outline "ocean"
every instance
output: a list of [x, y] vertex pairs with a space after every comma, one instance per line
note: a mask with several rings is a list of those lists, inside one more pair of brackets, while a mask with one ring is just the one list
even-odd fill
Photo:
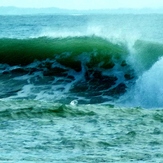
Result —
[[163, 141], [162, 137], [163, 131], [163, 85], [162, 87], [163, 75], [163, 15], [155, 14], [136, 15], [134, 14], [97, 14], [85, 15], [75, 14], [73, 15], [36, 15], [0, 16], [0, 132], [0, 162], [7, 163], [44, 162], [77, 163], [75, 162], [101, 163], [105, 162], [124, 163], [163, 162]]

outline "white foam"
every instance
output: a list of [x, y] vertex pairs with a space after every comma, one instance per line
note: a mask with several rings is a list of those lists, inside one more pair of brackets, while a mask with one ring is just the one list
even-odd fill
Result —
[[74, 100], [70, 102], [70, 105], [75, 106], [79, 103], [78, 102], [77, 100]]
[[127, 93], [126, 97], [129, 97], [130, 101], [129, 103], [132, 105], [137, 106], [147, 107], [148, 108], [163, 107], [163, 58], [162, 58], [154, 64], [152, 68], [145, 72], [144, 74], [140, 76], [136, 82], [135, 87]]
[[26, 85], [22, 88], [23, 89], [16, 94], [18, 95], [8, 97], [11, 99], [18, 98], [25, 98], [30, 97], [35, 94], [32, 94], [32, 90], [34, 87], [34, 85], [33, 84], [29, 84], [27, 85]]

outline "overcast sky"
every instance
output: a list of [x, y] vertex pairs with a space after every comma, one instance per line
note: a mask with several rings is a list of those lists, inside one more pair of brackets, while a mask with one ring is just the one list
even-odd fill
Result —
[[0, 6], [7, 6], [26, 7], [32, 7], [34, 8], [39, 7], [37, 8], [44, 7], [55, 7], [69, 9], [80, 9], [78, 10], [85, 9], [97, 9], [116, 8], [158, 8], [163, 7], [163, 0], [0, 0]]

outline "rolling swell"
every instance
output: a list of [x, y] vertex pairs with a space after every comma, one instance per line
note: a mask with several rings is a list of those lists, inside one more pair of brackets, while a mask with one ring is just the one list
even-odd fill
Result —
[[0, 110], [0, 118], [1, 120], [12, 119], [14, 120], [21, 119], [40, 118], [48, 118], [48, 119], [56, 117], [74, 117], [93, 116], [97, 114], [91, 110], [82, 110], [79, 106], [78, 110], [76, 107], [70, 105], [66, 105], [54, 103], [50, 103], [28, 100], [19, 100], [17, 101], [10, 101], [6, 102], [4, 101], [0, 101], [0, 106], [4, 108]]

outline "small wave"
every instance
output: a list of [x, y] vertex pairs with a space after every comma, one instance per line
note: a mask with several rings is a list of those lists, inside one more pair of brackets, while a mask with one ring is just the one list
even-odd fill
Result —
[[52, 103], [34, 100], [8, 100], [6, 101], [0, 101], [0, 105], [3, 109], [0, 110], [0, 119], [2, 120], [11, 119], [15, 120], [20, 119], [42, 118], [48, 118], [48, 119], [56, 117], [76, 117], [89, 116], [93, 116], [97, 114], [91, 110], [89, 110], [83, 109], [83, 106], [73, 108], [72, 105], [66, 105], [59, 103]]

